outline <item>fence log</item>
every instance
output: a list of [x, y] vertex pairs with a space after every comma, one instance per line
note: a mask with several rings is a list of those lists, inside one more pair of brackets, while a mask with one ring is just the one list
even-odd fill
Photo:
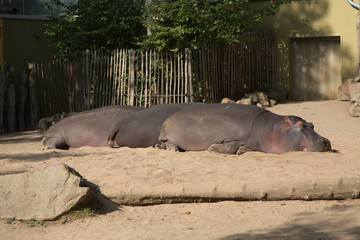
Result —
[[30, 115], [30, 127], [34, 129], [37, 124], [38, 120], [39, 120], [37, 98], [37, 74], [36, 70], [35, 65], [34, 63], [29, 63], [29, 71], [30, 69], [29, 78], [29, 95]]
[[[3, 134], [5, 130], [4, 127], [4, 120], [5, 114], [4, 110], [5, 102], [5, 93], [7, 92], [6, 89], [6, 85], [5, 70], [2, 72], [0, 72], [0, 135], [2, 132]], [[3, 65], [6, 66], [6, 63]]]
[[17, 111], [18, 115], [17, 114], [18, 129], [21, 131], [25, 130], [25, 106], [28, 96], [27, 92], [28, 80], [30, 71], [27, 65], [23, 70], [23, 74], [19, 85], [19, 102]]
[[6, 78], [7, 86], [7, 107], [6, 105], [7, 113], [7, 128], [9, 132], [14, 132], [16, 129], [16, 83], [15, 85], [16, 80], [14, 79], [15, 69], [12, 67], [11, 67], [3, 69], [6, 71], [10, 71], [5, 74]]
[[134, 98], [135, 74], [135, 53], [133, 49], [131, 49], [129, 53], [129, 71], [130, 69], [129, 75], [130, 81], [129, 85], [130, 93], [130, 102], [127, 103], [131, 106], [134, 106]]

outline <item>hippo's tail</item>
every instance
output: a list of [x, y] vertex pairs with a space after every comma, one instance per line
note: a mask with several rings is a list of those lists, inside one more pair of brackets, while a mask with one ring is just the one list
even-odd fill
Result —
[[110, 148], [113, 148], [114, 146], [114, 142], [115, 138], [117, 135], [119, 131], [119, 128], [116, 124], [111, 130], [108, 136], [107, 143]]

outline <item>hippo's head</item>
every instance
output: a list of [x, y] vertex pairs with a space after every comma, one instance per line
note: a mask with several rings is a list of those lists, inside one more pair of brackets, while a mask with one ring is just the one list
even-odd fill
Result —
[[318, 152], [331, 151], [331, 145], [329, 140], [321, 136], [314, 131], [314, 125], [306, 121], [299, 117], [293, 116], [286, 116], [284, 120], [285, 130], [284, 143], [286, 152], [291, 151], [305, 151]]

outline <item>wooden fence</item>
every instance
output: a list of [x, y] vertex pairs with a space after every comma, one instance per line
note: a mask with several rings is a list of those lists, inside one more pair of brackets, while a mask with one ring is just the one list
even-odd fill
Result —
[[35, 128], [37, 121], [41, 118], [64, 112], [77, 112], [109, 105], [121, 104], [148, 107], [156, 104], [169, 103], [198, 102], [219, 102], [223, 98], [239, 99], [246, 93], [253, 91], [261, 87], [274, 88], [275, 60], [275, 39], [274, 35], [259, 34], [254, 36], [256, 40], [228, 47], [213, 45], [204, 50], [186, 50], [181, 52], [138, 51], [130, 49], [117, 49], [107, 53], [87, 50], [69, 57], [64, 61], [57, 60], [45, 63], [29, 63], [24, 67], [17, 67], [17, 71], [8, 66], [0, 76], [0, 116], [4, 116], [0, 121], [0, 132]]

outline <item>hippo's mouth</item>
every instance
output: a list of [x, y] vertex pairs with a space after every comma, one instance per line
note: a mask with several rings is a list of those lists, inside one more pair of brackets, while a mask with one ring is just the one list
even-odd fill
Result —
[[309, 142], [307, 138], [304, 138], [301, 145], [302, 151], [309, 152], [307, 151], [316, 152], [326, 152], [331, 151], [331, 145], [329, 140], [325, 138], [321, 138], [318, 140], [317, 140], [316, 144], [313, 144], [309, 149]]

